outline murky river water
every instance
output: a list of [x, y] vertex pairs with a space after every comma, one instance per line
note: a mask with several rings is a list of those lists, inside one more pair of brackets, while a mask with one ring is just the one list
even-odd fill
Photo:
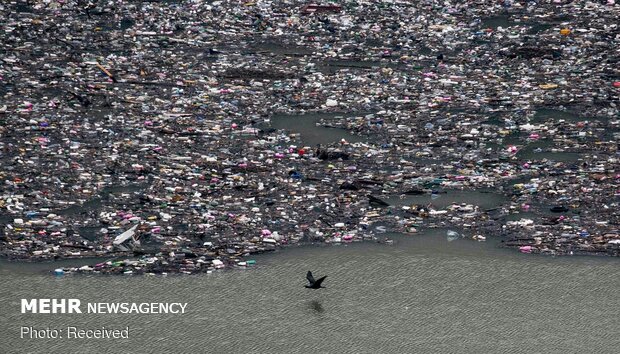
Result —
[[315, 114], [297, 115], [275, 115], [272, 119], [271, 126], [276, 129], [285, 129], [297, 133], [301, 133], [303, 143], [307, 146], [315, 147], [318, 144], [326, 145], [331, 143], [338, 142], [342, 139], [352, 142], [360, 142], [367, 141], [368, 138], [352, 134], [346, 129], [324, 127], [316, 125], [323, 118], [331, 118], [337, 116], [344, 116], [344, 114], [331, 114], [333, 113]]
[[[609, 258], [556, 258], [521, 254], [497, 247], [495, 242], [480, 243], [464, 239], [448, 242], [443, 229], [416, 236], [391, 236], [397, 241], [392, 246], [368, 243], [335, 246], [290, 248], [273, 254], [256, 257], [258, 266], [249, 269], [218, 272], [209, 275], [158, 277], [126, 276], [68, 276], [57, 278], [40, 271], [41, 265], [0, 264], [3, 283], [0, 293], [2, 315], [0, 353], [119, 353], [189, 352], [266, 353], [406, 353], [504, 353], [508, 352], [571, 353], [615, 353], [620, 344], [618, 332], [619, 296], [618, 260]], [[65, 314], [49, 315], [20, 314], [19, 298], [78, 298], [85, 302], [187, 302], [187, 313], [180, 315]], [[69, 326], [88, 328], [130, 326], [130, 340], [36, 340], [19, 338], [19, 326], [62, 328]], [[310, 268], [317, 276], [328, 275], [324, 289], [316, 291], [304, 288], [304, 275]]]

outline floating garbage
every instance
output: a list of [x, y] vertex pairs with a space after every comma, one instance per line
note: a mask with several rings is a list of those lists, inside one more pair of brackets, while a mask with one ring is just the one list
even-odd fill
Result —
[[196, 274], [249, 263], [248, 257], [298, 243], [337, 243], [369, 240], [384, 230], [408, 232], [437, 227], [458, 229], [481, 240], [501, 234], [508, 248], [530, 247], [531, 253], [620, 255], [614, 240], [618, 239], [618, 129], [620, 125], [618, 67], [617, 4], [610, 2], [503, 2], [499, 3], [370, 1], [338, 4], [283, 2], [274, 7], [265, 2], [195, 1], [32, 1], [0, 3], [2, 14], [0, 82], [0, 254], [12, 260], [48, 260], [105, 257], [115, 260], [65, 271], [92, 274]]
[[387, 232], [387, 230], [386, 226], [376, 226], [375, 229], [377, 233], [383, 233]]
[[447, 237], [447, 240], [450, 242], [454, 241], [462, 237], [461, 236], [458, 232], [452, 230], [448, 230], [446, 233]]
[[482, 241], [486, 241], [486, 237], [482, 235], [478, 235], [480, 234], [472, 236], [472, 239], [482, 242]]

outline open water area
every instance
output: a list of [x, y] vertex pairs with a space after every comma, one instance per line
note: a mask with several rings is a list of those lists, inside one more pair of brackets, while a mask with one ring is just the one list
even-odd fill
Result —
[[[54, 277], [40, 264], [0, 264], [3, 283], [0, 298], [3, 316], [0, 332], [2, 352], [90, 353], [215, 352], [238, 353], [402, 353], [406, 352], [449, 353], [615, 353], [620, 343], [618, 332], [619, 286], [616, 257], [553, 257], [520, 254], [498, 247], [498, 241], [478, 242], [467, 239], [448, 241], [443, 230], [437, 229], [412, 236], [384, 234], [395, 240], [393, 246], [368, 242], [329, 246], [322, 245], [291, 247], [272, 254], [256, 256], [257, 264], [254, 268], [229, 270], [194, 276], [74, 276]], [[187, 302], [187, 313], [174, 315], [89, 314], [23, 315], [19, 313], [19, 299], [36, 293], [38, 297], [61, 298], [79, 298], [83, 302]], [[130, 340], [28, 340], [18, 338], [20, 325], [44, 327], [78, 326], [84, 328], [130, 328]], [[316, 276], [328, 275], [323, 288], [315, 291], [303, 288], [306, 270], [312, 270]]]

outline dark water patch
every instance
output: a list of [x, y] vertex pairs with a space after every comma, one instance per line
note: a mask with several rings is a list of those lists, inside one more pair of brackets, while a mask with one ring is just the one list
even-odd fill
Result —
[[396, 68], [402, 65], [402, 64], [389, 61], [374, 61], [352, 60], [335, 60], [333, 61], [328, 61], [327, 65], [335, 67], [350, 68], [356, 68], [369, 69], [381, 67], [392, 68]]
[[534, 151], [530, 152], [526, 152], [517, 156], [520, 158], [526, 160], [537, 160], [537, 161], [546, 159], [546, 160], [558, 162], [571, 163], [577, 162], [581, 157], [581, 153], [571, 152], [537, 152]]
[[419, 64], [409, 64], [401, 62], [368, 60], [343, 59], [341, 60], [329, 60], [316, 65], [317, 70], [325, 74], [332, 74], [342, 70], [379, 70], [383, 68], [389, 68], [395, 70], [419, 70], [420, 68]]
[[[189, 0], [143, 0], [144, 2], [153, 3], [159, 3], [175, 5], [176, 7], [176, 4], [180, 4], [184, 2], [186, 2]], [[216, 0], [206, 0], [205, 3], [211, 3], [215, 1]]]
[[431, 49], [431, 48], [424, 46], [421, 46], [417, 52], [418, 54], [428, 56], [434, 54], [434, 50]]
[[364, 41], [365, 47], [384, 47], [386, 46], [385, 41], [385, 39], [381, 38], [369, 38]]
[[521, 184], [526, 184], [530, 182], [533, 177], [529, 176], [525, 176], [517, 175], [513, 178], [507, 181], [510, 185]]
[[518, 213], [512, 213], [505, 216], [504, 219], [506, 221], [515, 221], [523, 219], [528, 219], [535, 220], [539, 219], [541, 215], [537, 213], [531, 212], [520, 212]]
[[501, 15], [503, 16], [495, 16], [486, 18], [481, 21], [481, 28], [485, 29], [488, 28], [497, 29], [498, 27], [507, 28], [514, 25], [514, 22], [511, 21], [509, 16]]
[[380, 67], [380, 63], [376, 61], [349, 60], [329, 60], [324, 64], [331, 70], [335, 70], [335, 71], [343, 69], [365, 69], [367, 70]]
[[120, 22], [120, 29], [122, 30], [126, 30], [134, 26], [135, 25], [135, 21], [129, 18], [123, 18]]
[[34, 11], [34, 9], [28, 4], [24, 2], [19, 2], [15, 7], [16, 11], [20, 13], [33, 13]]
[[380, 62], [376, 61], [354, 60], [348, 60], [335, 60], [327, 61], [327, 65], [338, 67], [353, 68], [373, 68], [381, 66]]
[[14, 90], [15, 88], [16, 87], [12, 84], [8, 82], [7, 82], [2, 85], [0, 85], [0, 96], [4, 96], [9, 92]]
[[517, 158], [524, 160], [533, 160], [538, 161], [546, 159], [546, 160], [569, 163], [578, 161], [581, 158], [582, 154], [577, 152], [554, 151], [552, 142], [548, 140], [540, 140], [529, 144], [517, 152]]
[[556, 122], [560, 120], [575, 122], [581, 121], [586, 119], [581, 117], [576, 113], [569, 111], [565, 111], [561, 110], [553, 109], [542, 108], [537, 110], [532, 120], [533, 123], [538, 123], [543, 122], [549, 120]]
[[101, 192], [103, 194], [127, 193], [131, 193], [143, 190], [146, 188], [146, 185], [138, 184], [130, 184], [132, 185], [120, 186], [112, 186], [104, 187]]
[[500, 127], [504, 127], [506, 123], [502, 113], [498, 112], [497, 112], [490, 114], [486, 120], [481, 123]]
[[515, 145], [521, 144], [525, 138], [525, 135], [521, 132], [514, 132], [514, 133], [507, 135], [502, 138], [501, 142], [504, 147], [506, 146]]
[[407, 195], [389, 197], [385, 201], [394, 206], [410, 206], [414, 204], [421, 205], [431, 205], [436, 208], [443, 209], [454, 204], [459, 205], [463, 203], [478, 206], [483, 210], [499, 207], [509, 200], [504, 195], [488, 191], [481, 191], [444, 190], [437, 194]]
[[472, 43], [478, 46], [480, 46], [482, 47], [487, 45], [491, 43], [491, 40], [487, 39], [486, 37], [476, 36], [472, 41]]
[[330, 119], [341, 116], [344, 117], [344, 114], [317, 113], [297, 115], [274, 115], [271, 119], [271, 126], [276, 129], [281, 129], [301, 134], [301, 141], [308, 146], [316, 146], [318, 143], [324, 145], [337, 142], [343, 139], [349, 142], [363, 142], [368, 141], [368, 137], [353, 135], [345, 129], [339, 128], [330, 128], [316, 125], [324, 118]]
[[554, 25], [552, 24], [533, 24], [528, 31], [528, 34], [538, 34], [554, 27]]
[[98, 30], [104, 32], [117, 30], [118, 29], [118, 25], [111, 21], [109, 22], [105, 22], [101, 21], [96, 24], [96, 28], [98, 28]]
[[82, 204], [75, 204], [57, 212], [59, 215], [68, 216], [73, 216], [100, 211], [104, 206], [104, 201], [108, 200], [109, 194], [128, 193], [136, 192], [144, 189], [147, 185], [137, 184], [131, 184], [133, 185], [121, 186], [112, 186], [104, 187], [99, 194], [86, 201]]
[[13, 221], [16, 216], [3, 214], [0, 214], [0, 225], [4, 225], [9, 223]]
[[170, 225], [173, 229], [175, 232], [179, 232], [181, 233], [185, 232], [189, 230], [189, 226], [186, 224], [172, 224], [174, 225]]
[[75, 204], [68, 207], [57, 212], [58, 215], [67, 216], [74, 216], [78, 215], [92, 212], [100, 210], [103, 206], [101, 197], [95, 197], [87, 201], [82, 204]]
[[249, 50], [257, 52], [265, 51], [279, 55], [290, 56], [301, 56], [310, 55], [313, 53], [313, 49], [294, 45], [290, 45], [282, 43], [272, 42], [262, 42], [264, 43], [259, 43], [249, 46]]
[[439, 166], [445, 163], [449, 163], [449, 159], [435, 156], [414, 156], [412, 157], [408, 157], [403, 159], [412, 163], [417, 166]]
[[454, 116], [462, 116], [467, 114], [471, 114], [472, 115], [476, 113], [472, 112], [469, 108], [465, 107], [449, 107], [449, 108], [445, 110], [446, 114], [452, 118], [454, 118]]
[[249, 79], [272, 80], [280, 80], [291, 79], [296, 77], [295, 73], [291, 72], [287, 72], [272, 70], [265, 70], [258, 68], [232, 68], [219, 75], [222, 77], [229, 79]]
[[78, 232], [81, 237], [90, 241], [96, 241], [101, 236], [97, 234], [102, 227], [96, 226], [88, 226], [86, 227], [80, 227], [78, 228]]

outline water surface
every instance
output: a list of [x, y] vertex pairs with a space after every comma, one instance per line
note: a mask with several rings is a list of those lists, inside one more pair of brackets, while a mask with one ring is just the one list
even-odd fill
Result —
[[443, 209], [454, 204], [459, 205], [463, 203], [478, 206], [483, 210], [500, 206], [509, 199], [502, 194], [481, 190], [474, 191], [462, 190], [445, 190], [438, 194], [405, 195], [392, 197], [385, 199], [389, 204], [399, 206], [410, 206], [414, 204], [421, 205], [431, 205], [436, 208]]
[[[144, 353], [162, 352], [289, 353], [295, 352], [382, 353], [501, 353], [508, 352], [567, 353], [616, 353], [620, 340], [617, 330], [620, 284], [617, 259], [584, 257], [558, 258], [520, 254], [512, 250], [497, 248], [494, 242], [480, 242], [464, 239], [448, 242], [443, 229], [412, 237], [389, 235], [397, 242], [392, 246], [369, 243], [333, 246], [291, 248], [272, 255], [256, 257], [258, 264], [255, 268], [218, 272], [211, 275], [155, 277], [133, 276], [67, 276], [59, 278], [37, 272], [15, 272], [15, 264], [0, 263], [0, 273], [4, 282], [0, 295], [2, 314], [0, 351], [5, 352], [87, 353], [121, 352]], [[19, 298], [32, 297], [76, 297], [84, 301], [188, 302], [188, 313], [181, 315], [23, 315], [19, 313]], [[71, 341], [18, 339], [20, 325], [37, 326], [130, 327], [131, 340], [109, 341], [83, 340]], [[314, 291], [303, 288], [305, 273], [310, 268], [317, 276], [328, 275], [324, 289]]]
[[320, 113], [311, 113], [302, 115], [276, 115], [271, 118], [271, 124], [274, 129], [284, 129], [288, 131], [301, 134], [301, 141], [307, 146], [315, 147], [318, 144], [326, 145], [338, 142], [344, 139], [351, 143], [368, 141], [367, 137], [351, 134], [347, 129], [317, 126], [321, 119], [326, 118], [328, 119], [340, 116], [344, 117], [344, 114]]

